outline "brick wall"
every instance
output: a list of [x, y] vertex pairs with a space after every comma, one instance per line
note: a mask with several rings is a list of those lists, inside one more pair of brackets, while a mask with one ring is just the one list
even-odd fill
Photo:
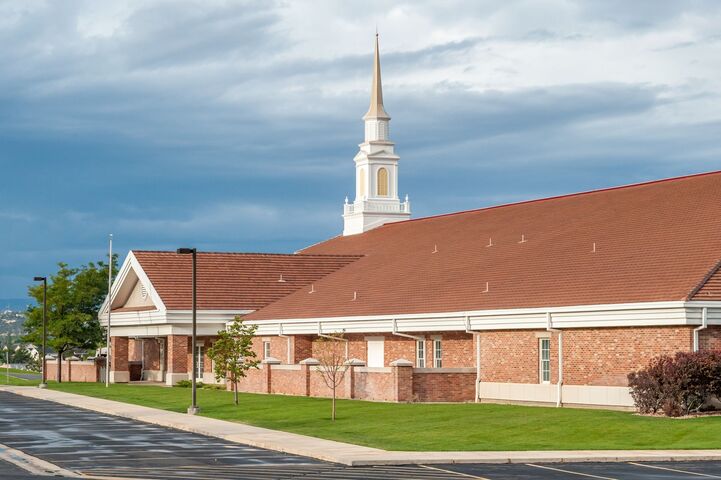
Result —
[[[579, 385], [627, 386], [627, 374], [644, 366], [654, 357], [665, 353], [672, 354], [678, 351], [689, 351], [692, 347], [692, 327], [644, 327], [620, 328], [596, 329], [565, 329], [563, 335], [564, 385]], [[481, 337], [482, 382], [521, 383], [539, 383], [539, 337], [550, 334], [542, 330], [502, 331], [482, 332]], [[558, 333], [550, 333], [551, 343], [551, 383], [557, 383], [558, 363]]]
[[628, 373], [646, 366], [652, 358], [662, 354], [673, 354], [679, 351], [691, 351], [693, 343], [692, 327], [646, 327], [638, 328], [570, 329], [564, 332], [563, 344], [564, 364], [564, 383], [571, 385], [589, 385], [626, 386]]
[[[539, 339], [537, 335], [548, 335], [545, 331], [520, 330], [510, 331], [502, 330], [500, 331], [490, 331], [481, 333], [481, 381], [486, 382], [521, 383], [539, 383]], [[555, 333], [551, 337], [551, 382], [556, 382], [557, 363], [557, 339]]]
[[293, 363], [298, 363], [301, 361], [311, 357], [312, 355], [312, 336], [293, 336]]
[[[454, 402], [472, 401], [475, 389], [475, 373], [419, 373], [411, 367], [398, 367], [379, 369], [369, 369], [365, 367], [354, 367], [346, 372], [344, 381], [337, 387], [336, 394], [338, 398], [352, 398], [358, 399], [382, 401], [428, 401]], [[321, 374], [316, 367], [303, 365], [293, 366], [264, 364], [261, 369], [249, 370], [247, 377], [239, 381], [239, 392], [266, 393], [331, 397], [331, 391], [324, 381]]]
[[168, 364], [167, 365], [167, 371], [170, 373], [187, 373], [189, 370], [188, 358], [189, 360], [189, 353], [188, 349], [190, 340], [188, 336], [171, 335], [167, 337], [167, 343], [166, 347]]
[[436, 373], [428, 372], [420, 373], [416, 371], [413, 376], [413, 393], [415, 401], [428, 402], [450, 402], [473, 401], [475, 393], [475, 380], [476, 376], [475, 372], [470, 373]]
[[111, 337], [111, 371], [128, 371], [128, 359], [129, 339], [126, 337]]
[[[646, 365], [651, 358], [663, 353], [673, 353], [680, 350], [690, 351], [692, 344], [692, 327], [651, 327], [584, 329], [565, 329], [563, 335], [564, 361], [564, 384], [569, 385], [625, 386], [628, 373]], [[407, 367], [380, 370], [357, 367], [338, 388], [337, 396], [372, 400], [395, 401], [472, 401], [475, 390], [475, 371], [432, 371], [432, 340], [436, 335], [426, 334], [426, 369], [414, 369]], [[550, 338], [551, 354], [551, 383], [557, 383], [558, 365], [558, 333], [541, 330], [518, 330], [514, 331], [490, 331], [481, 333], [482, 382], [539, 384], [539, 338]], [[315, 368], [311, 367], [307, 378], [304, 367], [298, 370], [280, 369], [266, 365], [270, 369], [270, 377], [264, 372], [251, 371], [241, 387], [243, 391], [266, 391], [297, 395], [305, 395], [307, 380], [311, 396], [330, 396], [330, 391]], [[443, 369], [475, 368], [475, 343], [472, 335], [459, 332], [442, 333]], [[385, 334], [384, 353], [386, 365], [400, 358], [415, 362], [416, 340]], [[366, 361], [366, 334], [348, 335], [349, 356]], [[317, 342], [312, 342], [310, 337], [296, 337], [293, 342], [294, 355], [306, 358], [308, 350], [317, 357]], [[721, 348], [721, 327], [711, 327], [701, 333], [701, 348]], [[271, 336], [271, 349], [277, 344], [285, 348], [285, 338], [274, 344]], [[257, 343], [262, 348], [261, 339], [257, 337]]]
[[[66, 382], [70, 381], [75, 382], [99, 382], [99, 367], [94, 361], [63, 361], [61, 366], [62, 370], [62, 381]], [[47, 379], [51, 381], [57, 381], [57, 373], [56, 362], [54, 362], [53, 367], [47, 370]]]
[[[316, 369], [310, 369], [310, 396], [321, 397], [329, 397], [333, 395], [331, 390], [324, 381], [321, 373]], [[348, 394], [346, 391], [346, 383], [341, 381], [341, 384], [337, 386], [336, 395], [339, 398], [347, 398]]]
[[[265, 380], [264, 380], [266, 373], [263, 369], [251, 369], [246, 372], [246, 377], [240, 379], [238, 383], [238, 391], [253, 393], [263, 393]], [[231, 391], [233, 387], [231, 383], [227, 382], [226, 388]]]
[[394, 386], [393, 377], [391, 372], [380, 373], [376, 372], [370, 372], [356, 371], [354, 374], [354, 398], [365, 400], [372, 400], [395, 401], [395, 396], [393, 390]]
[[274, 366], [271, 371], [272, 380], [270, 389], [272, 393], [295, 395], [306, 395], [304, 374], [301, 373], [301, 367], [299, 364], [296, 369], [288, 369], [278, 368], [278, 366]]
[[699, 332], [699, 348], [702, 350], [712, 350], [721, 351], [721, 326], [709, 326], [708, 328]]

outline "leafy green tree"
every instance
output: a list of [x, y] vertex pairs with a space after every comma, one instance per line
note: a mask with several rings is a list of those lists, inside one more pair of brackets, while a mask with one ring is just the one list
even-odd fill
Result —
[[258, 367], [257, 355], [252, 349], [252, 340], [257, 327], [256, 325], [251, 326], [243, 324], [241, 317], [236, 315], [233, 323], [225, 330], [218, 331], [218, 338], [208, 350], [208, 356], [214, 361], [214, 373], [216, 380], [226, 379], [231, 382], [234, 394], [234, 403], [238, 406], [238, 381], [245, 376], [249, 369]]
[[[76, 349], [95, 349], [104, 339], [104, 332], [98, 320], [98, 312], [107, 294], [108, 265], [102, 261], [95, 263], [91, 262], [78, 268], [71, 268], [65, 263], [59, 263], [57, 272], [48, 279], [47, 298], [47, 345], [57, 353], [57, 379], [61, 382], [61, 364], [64, 353]], [[25, 333], [23, 340], [42, 346], [43, 284], [34, 284], [29, 287], [29, 295], [35, 299], [38, 306], [29, 307], [24, 325]], [[117, 255], [112, 258], [113, 272], [117, 272]]]

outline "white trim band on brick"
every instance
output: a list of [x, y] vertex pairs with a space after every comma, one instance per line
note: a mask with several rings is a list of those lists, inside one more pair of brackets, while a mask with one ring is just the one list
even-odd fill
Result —
[[278, 331], [279, 325], [283, 324], [283, 333], [291, 335], [316, 334], [319, 319], [326, 328], [349, 333], [388, 333], [399, 332], [462, 331], [470, 330], [479, 331], [510, 329], [545, 329], [547, 325], [547, 314], [553, 314], [554, 328], [584, 328], [695, 325], [701, 324], [702, 307], [708, 308], [708, 325], [721, 324], [721, 302], [697, 302], [674, 301], [670, 302], [654, 302], [535, 308], [509, 309], [419, 314], [404, 314], [296, 319], [260, 320], [248, 320], [247, 324], [258, 325], [257, 335], [272, 334]]

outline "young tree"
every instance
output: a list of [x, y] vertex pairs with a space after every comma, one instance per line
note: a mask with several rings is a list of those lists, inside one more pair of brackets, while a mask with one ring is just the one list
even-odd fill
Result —
[[226, 330], [218, 331], [218, 338], [208, 350], [208, 356], [214, 363], [214, 373], [216, 380], [226, 379], [231, 382], [234, 394], [234, 403], [238, 406], [238, 381], [245, 376], [247, 371], [252, 368], [258, 368], [257, 354], [252, 350], [252, 340], [257, 327], [256, 325], [251, 326], [243, 324], [241, 317], [236, 315], [233, 323]]
[[346, 340], [343, 336], [343, 333], [334, 333], [327, 336], [319, 337], [317, 344], [317, 356], [319, 371], [324, 382], [332, 392], [332, 405], [331, 420], [335, 422], [336, 416], [336, 392], [337, 388], [343, 381], [348, 368], [346, 350]]
[[[98, 311], [107, 294], [108, 265], [103, 262], [89, 263], [78, 268], [69, 268], [67, 264], [61, 262], [57, 273], [49, 278], [47, 294], [47, 345], [57, 353], [57, 379], [61, 382], [61, 364], [63, 355], [73, 349], [94, 349], [103, 341], [103, 330], [98, 321]], [[43, 285], [31, 285], [28, 290], [31, 297], [36, 300], [37, 306], [28, 308], [27, 318], [24, 324], [25, 334], [22, 341], [42, 345]], [[116, 255], [113, 259], [113, 270], [116, 271]]]

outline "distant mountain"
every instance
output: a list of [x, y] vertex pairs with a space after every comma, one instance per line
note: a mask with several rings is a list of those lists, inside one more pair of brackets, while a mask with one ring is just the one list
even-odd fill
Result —
[[20, 298], [0, 298], [0, 311], [8, 310], [17, 311], [23, 312], [27, 310], [27, 306], [31, 304], [35, 304], [34, 300], [26, 298], [18, 299]]

